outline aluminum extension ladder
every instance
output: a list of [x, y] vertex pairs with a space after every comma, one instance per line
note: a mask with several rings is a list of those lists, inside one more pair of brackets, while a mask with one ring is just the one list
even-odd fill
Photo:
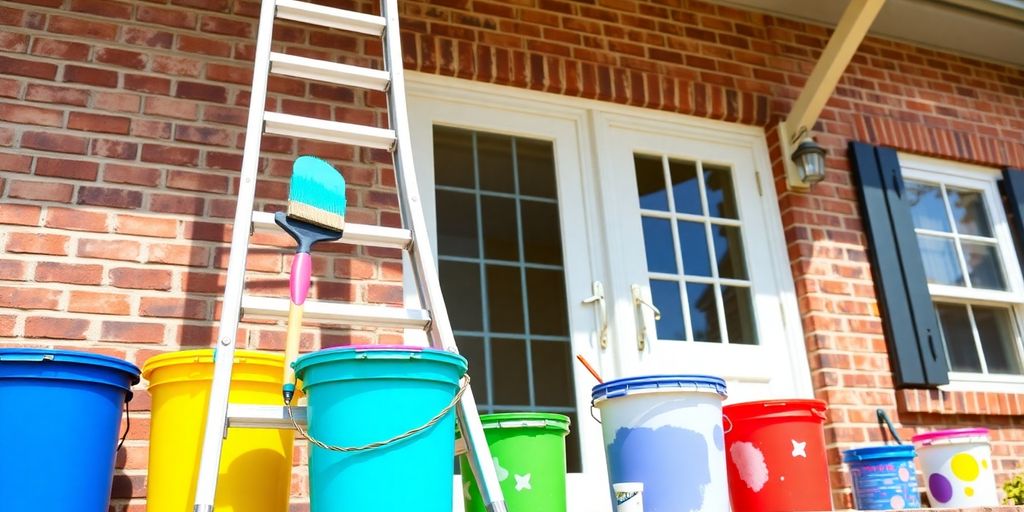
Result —
[[[427, 330], [432, 347], [457, 353], [454, 337], [442, 295], [415, 177], [410, 144], [398, 16], [397, 0], [381, 0], [381, 17], [292, 0], [262, 0], [250, 103], [239, 190], [230, 251], [223, 310], [217, 341], [217, 352], [193, 512], [212, 512], [223, 441], [229, 427], [293, 429], [293, 425], [284, 407], [227, 403], [240, 315], [286, 319], [289, 299], [244, 296], [245, 267], [249, 237], [253, 228], [277, 229], [270, 213], [253, 211], [262, 133], [266, 133], [389, 150], [393, 153], [403, 229], [347, 223], [341, 242], [408, 250], [423, 310], [307, 300], [305, 308], [306, 319], [342, 324]], [[264, 111], [269, 73], [385, 92], [388, 98], [390, 130]], [[385, 70], [370, 69], [271, 52], [273, 26], [278, 18], [383, 38]], [[471, 389], [467, 388], [456, 410], [463, 439], [458, 450], [466, 452], [489, 512], [507, 512]], [[299, 423], [305, 422], [305, 410], [293, 406], [293, 414]]]

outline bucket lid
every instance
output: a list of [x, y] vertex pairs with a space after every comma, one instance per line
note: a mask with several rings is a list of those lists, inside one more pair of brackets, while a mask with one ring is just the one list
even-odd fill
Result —
[[885, 445], [883, 446], [874, 446], [852, 449], [847, 450], [843, 452], [843, 462], [856, 462], [885, 459], [913, 459], [915, 454], [915, 449], [913, 445]]
[[140, 380], [140, 371], [138, 367], [127, 361], [113, 357], [95, 353], [76, 351], [49, 349], [25, 348], [5, 348], [0, 350], [0, 362], [55, 362], [90, 365], [102, 367], [120, 371], [129, 375], [132, 384], [137, 384]]
[[296, 372], [300, 373], [311, 365], [332, 361], [361, 359], [362, 360], [376, 360], [415, 359], [442, 362], [460, 366], [464, 372], [469, 367], [466, 359], [458, 354], [442, 350], [417, 346], [399, 345], [354, 345], [350, 346], [335, 347], [314, 352], [299, 357], [292, 365]]
[[986, 437], [990, 431], [986, 428], [963, 428], [959, 429], [953, 429], [943, 430], [920, 434], [916, 435], [912, 437], [912, 442], [927, 445], [938, 441], [947, 440], [951, 441], [956, 438], [977, 437]]
[[[142, 371], [142, 376], [148, 380], [155, 370], [165, 367], [186, 364], [214, 364], [214, 349], [194, 349], [188, 350], [164, 353], [148, 358], [144, 364]], [[234, 353], [234, 364], [258, 364], [283, 367], [284, 356], [282, 354], [236, 349]]]
[[494, 414], [481, 415], [480, 418], [484, 429], [523, 428], [543, 428], [563, 431], [569, 433], [570, 418], [564, 415], [549, 413], [498, 413]]
[[723, 407], [723, 413], [729, 415], [733, 421], [739, 421], [757, 419], [765, 419], [779, 417], [788, 417], [805, 416], [825, 420], [826, 402], [814, 399], [772, 399], [774, 400], [754, 401], [729, 404]]
[[625, 396], [629, 394], [662, 391], [682, 391], [714, 393], [725, 399], [727, 395], [726, 384], [723, 378], [705, 375], [655, 375], [617, 379], [595, 386], [592, 391], [592, 398], [595, 403], [600, 400]]

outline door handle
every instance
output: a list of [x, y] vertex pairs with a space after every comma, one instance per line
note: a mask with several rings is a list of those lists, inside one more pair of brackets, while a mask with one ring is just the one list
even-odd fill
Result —
[[607, 307], [603, 285], [599, 280], [592, 283], [592, 289], [593, 295], [583, 300], [582, 304], [595, 304], [597, 308], [597, 313], [599, 325], [598, 336], [601, 349], [606, 349], [608, 344], [608, 324]]
[[645, 318], [643, 314], [643, 306], [652, 310], [655, 321], [660, 320], [661, 316], [660, 310], [655, 306], [643, 298], [640, 285], [634, 284], [630, 287], [637, 317], [636, 321], [637, 329], [637, 350], [642, 351], [646, 350], [647, 334], [647, 327]]

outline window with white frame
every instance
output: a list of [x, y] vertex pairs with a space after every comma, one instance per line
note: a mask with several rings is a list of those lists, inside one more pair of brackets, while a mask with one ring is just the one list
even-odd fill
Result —
[[946, 349], [949, 368], [954, 379], [1022, 380], [1024, 376], [1024, 351], [1022, 347], [1022, 316], [1024, 312], [1024, 285], [998, 188], [999, 173], [993, 169], [900, 155], [904, 184], [925, 271]]

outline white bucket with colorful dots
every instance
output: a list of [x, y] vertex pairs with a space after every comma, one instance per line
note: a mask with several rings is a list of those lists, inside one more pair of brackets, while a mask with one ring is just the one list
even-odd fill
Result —
[[917, 448], [929, 498], [932, 507], [951, 508], [999, 505], [987, 428], [966, 428], [932, 432], [914, 436], [913, 441]]

